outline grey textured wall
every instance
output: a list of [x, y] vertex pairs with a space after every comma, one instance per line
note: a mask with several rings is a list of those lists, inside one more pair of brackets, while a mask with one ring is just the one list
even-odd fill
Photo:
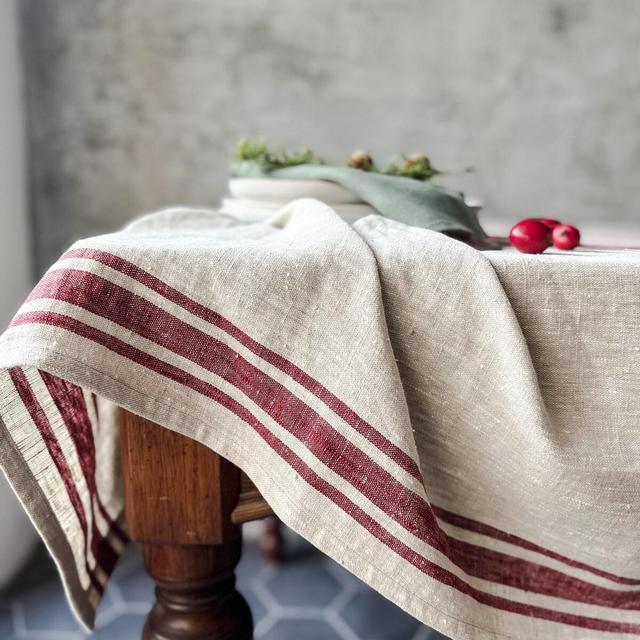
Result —
[[640, 190], [640, 1], [631, 0], [91, 0], [23, 0], [23, 23], [31, 132], [32, 202], [39, 269], [52, 260], [73, 237], [114, 228], [137, 212], [172, 203], [215, 204], [224, 189], [228, 153], [238, 135], [259, 133], [287, 145], [310, 144], [328, 158], [339, 158], [362, 146], [383, 156], [398, 151], [426, 150], [441, 167], [477, 166], [477, 172], [463, 187], [483, 196], [490, 211], [513, 218], [536, 212], [578, 220], [605, 217], [635, 220]]

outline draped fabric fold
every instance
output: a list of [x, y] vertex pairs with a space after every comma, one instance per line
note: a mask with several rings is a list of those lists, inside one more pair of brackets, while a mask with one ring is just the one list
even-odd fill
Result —
[[172, 209], [144, 217], [118, 233], [77, 242], [41, 279], [0, 340], [0, 464], [57, 562], [75, 613], [89, 627], [109, 576], [126, 542], [115, 408], [121, 406], [206, 444], [245, 470], [284, 522], [412, 615], [453, 638], [640, 638], [640, 367], [640, 258], [627, 254], [527, 256], [503, 252], [480, 252], [442, 235], [372, 215], [350, 227], [322, 202], [300, 199], [265, 223], [247, 225], [207, 210]]

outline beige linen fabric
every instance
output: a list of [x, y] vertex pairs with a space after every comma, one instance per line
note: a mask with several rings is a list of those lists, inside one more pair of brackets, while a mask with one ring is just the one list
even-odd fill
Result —
[[371, 215], [350, 227], [323, 203], [301, 199], [265, 223], [246, 225], [210, 211], [171, 210], [145, 217], [119, 233], [79, 242], [49, 270], [0, 340], [0, 463], [58, 562], [74, 609], [87, 625], [125, 539], [121, 530], [122, 492], [117, 470], [117, 430], [107, 403], [115, 403], [207, 444], [245, 470], [285, 522], [412, 615], [454, 638], [640, 638], [639, 458], [640, 253], [584, 253], [526, 256], [509, 252], [479, 252], [444, 236]]

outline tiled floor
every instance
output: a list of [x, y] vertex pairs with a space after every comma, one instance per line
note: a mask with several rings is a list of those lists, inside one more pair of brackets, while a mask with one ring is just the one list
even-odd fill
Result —
[[[276, 568], [265, 565], [255, 543], [247, 542], [238, 571], [238, 586], [250, 605], [254, 616], [256, 640], [447, 640], [444, 636], [421, 625], [298, 537], [288, 533], [285, 563]], [[69, 611], [54, 566], [44, 550], [39, 550], [26, 570], [8, 592], [0, 593], [0, 640], [82, 640], [89, 635], [82, 631]], [[144, 619], [152, 601], [152, 585], [143, 570], [138, 548], [131, 547], [122, 560], [110, 584], [98, 615], [96, 631], [90, 637], [97, 640], [138, 640]]]

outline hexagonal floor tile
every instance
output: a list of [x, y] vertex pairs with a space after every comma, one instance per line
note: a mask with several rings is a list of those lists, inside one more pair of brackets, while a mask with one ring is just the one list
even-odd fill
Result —
[[369, 640], [406, 640], [414, 635], [421, 625], [417, 620], [407, 614], [394, 604], [373, 590], [356, 593], [341, 610], [341, 616], [358, 638]]
[[82, 629], [71, 612], [63, 590], [58, 581], [49, 581], [23, 594], [14, 600], [22, 610], [26, 629], [30, 632], [46, 631], [77, 632]]
[[257, 625], [260, 621], [268, 612], [264, 604], [255, 592], [251, 588], [239, 586], [239, 590], [247, 602], [251, 611], [254, 625]]
[[140, 568], [125, 576], [114, 576], [113, 578], [126, 602], [146, 603], [150, 606], [155, 600], [155, 596], [154, 592], [155, 586], [153, 581], [142, 568]]
[[[340, 640], [341, 636], [329, 623], [320, 617], [326, 608], [335, 616], [332, 604], [340, 593], [347, 601], [339, 615], [361, 640], [407, 640], [414, 637], [419, 627], [418, 623], [326, 557], [311, 545], [285, 528], [285, 562], [268, 570], [256, 542], [248, 542], [238, 569], [238, 588], [249, 602], [256, 625], [267, 614], [283, 617], [256, 640]], [[39, 631], [58, 632], [57, 637], [81, 638], [85, 636], [70, 611], [52, 562], [46, 551], [41, 550], [28, 565], [10, 591], [0, 594], [0, 640], [15, 640], [15, 632], [10, 605], [14, 601], [24, 613], [26, 631], [22, 638], [44, 637]], [[138, 547], [130, 545], [113, 577], [98, 613], [98, 628], [90, 640], [138, 640], [144, 621], [145, 604], [151, 605], [153, 598], [153, 584], [144, 571]], [[425, 640], [447, 640], [444, 636], [425, 628], [417, 637]], [[269, 612], [266, 608], [273, 599], [283, 607], [294, 609], [290, 618], [285, 617], [290, 611], [277, 609]]]
[[357, 577], [340, 564], [328, 557], [324, 557], [324, 565], [328, 567], [328, 571], [344, 585], [346, 585], [349, 589], [354, 591], [361, 590], [367, 590], [371, 588], [363, 582]]
[[307, 558], [285, 564], [264, 582], [266, 587], [281, 605], [289, 607], [310, 607], [319, 608], [326, 607], [342, 590], [342, 586], [334, 576], [328, 573], [322, 562], [322, 558], [318, 555], [312, 558]]
[[4, 639], [13, 634], [13, 626], [8, 599], [1, 591], [0, 594], [0, 638]]
[[265, 566], [263, 555], [257, 544], [244, 544], [243, 547], [241, 559], [236, 569], [236, 576], [239, 584], [242, 584], [256, 576]]
[[139, 640], [147, 616], [139, 614], [124, 613], [114, 619], [108, 624], [97, 630], [90, 636], [90, 640]]
[[341, 636], [326, 622], [319, 620], [312, 620], [288, 619], [286, 620], [281, 620], [268, 631], [260, 640], [342, 640]]

